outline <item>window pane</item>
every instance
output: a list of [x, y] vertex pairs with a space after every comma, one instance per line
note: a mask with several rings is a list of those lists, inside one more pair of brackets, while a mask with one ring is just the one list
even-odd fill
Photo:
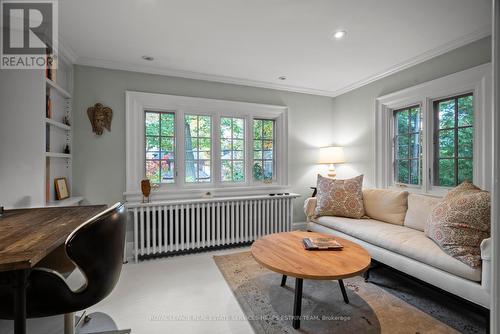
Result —
[[185, 115], [185, 127], [184, 131], [185, 135], [185, 182], [190, 183], [211, 182], [211, 152], [212, 148], [211, 129], [211, 116], [195, 115]]
[[253, 174], [254, 180], [269, 182], [273, 180], [275, 176], [274, 173], [275, 156], [274, 151], [274, 127], [275, 125], [274, 120], [254, 120], [253, 126], [254, 138], [253, 148], [254, 148], [253, 156], [254, 160], [253, 169]]
[[262, 120], [254, 120], [253, 128], [254, 130], [254, 139], [262, 139]]
[[232, 167], [232, 162], [230, 161], [222, 161], [221, 166], [221, 180], [225, 182], [232, 181], [232, 170], [231, 165]]
[[153, 183], [173, 183], [175, 172], [174, 168], [175, 138], [175, 115], [172, 113], [145, 111], [145, 156], [146, 160], [145, 167], [145, 176]]
[[417, 108], [411, 108], [410, 111], [410, 132], [418, 132], [420, 131], [421, 123], [421, 116], [420, 109], [419, 107]]
[[396, 117], [397, 133], [401, 134], [408, 133], [409, 125], [409, 112], [408, 109], [396, 112]]
[[449, 128], [453, 128], [455, 125], [455, 100], [447, 100], [449, 101], [445, 101], [439, 102], [439, 115], [438, 113], [439, 121], [439, 127], [440, 129]]
[[264, 175], [263, 168], [263, 162], [261, 161], [255, 161], [253, 167], [253, 176], [255, 180], [263, 180], [263, 173]]
[[174, 162], [172, 161], [162, 161], [161, 164], [161, 182], [164, 183], [173, 183], [174, 181]]
[[266, 139], [273, 139], [273, 133], [274, 121], [270, 120], [264, 120], [263, 123], [263, 138]]
[[442, 130], [440, 131], [439, 132], [439, 156], [440, 158], [449, 157], [454, 157], [455, 155], [455, 135], [454, 130]]
[[221, 138], [231, 138], [232, 136], [232, 125], [231, 118], [226, 118], [222, 117], [221, 120]]
[[409, 161], [407, 160], [398, 160], [396, 164], [396, 170], [397, 182], [406, 184], [409, 183]]
[[162, 137], [161, 140], [161, 151], [173, 151], [174, 149], [174, 139], [170, 137]]
[[458, 126], [466, 126], [473, 125], [473, 97], [474, 96], [470, 95], [468, 96], [462, 97], [458, 99]]
[[271, 160], [272, 161], [265, 160], [264, 163], [264, 180], [272, 180], [273, 178], [273, 161]]
[[159, 146], [160, 148], [159, 141], [159, 137], [148, 137], [150, 136], [146, 137], [146, 151], [159, 151]]
[[155, 136], [159, 135], [159, 114], [157, 113], [152, 113], [146, 112], [145, 117], [145, 123], [146, 121], [145, 127], [146, 127], [145, 131], [146, 135], [151, 135]]
[[157, 161], [148, 161], [150, 160], [146, 161], [146, 178], [147, 178], [153, 183], [159, 183], [160, 179], [160, 173], [159, 162]]
[[221, 171], [221, 180], [224, 182], [240, 182], [244, 181], [244, 170], [242, 169], [236, 173], [235, 168], [235, 160], [241, 160], [242, 165], [244, 162], [244, 119], [238, 118], [229, 118], [221, 118], [221, 142], [221, 158], [222, 162]]
[[404, 159], [409, 157], [409, 136], [407, 135], [399, 135], [397, 139], [397, 158], [400, 159]]
[[472, 158], [473, 156], [473, 129], [472, 127], [468, 127], [466, 128], [462, 128], [458, 129], [458, 155], [459, 157], [463, 157]]
[[240, 182], [244, 181], [245, 177], [244, 176], [244, 162], [242, 161], [235, 161], [233, 164], [233, 180], [236, 182]]
[[413, 158], [418, 158], [420, 155], [420, 146], [421, 148], [420, 134], [413, 134], [415, 135], [411, 135], [410, 150], [410, 157]]
[[209, 160], [200, 160], [198, 163], [198, 178], [199, 182], [210, 182], [211, 178], [211, 164]]
[[242, 119], [237, 118], [233, 118], [233, 123], [232, 128], [233, 134], [233, 138], [243, 139], [244, 137], [244, 120]]
[[411, 171], [410, 178], [410, 184], [417, 185], [420, 183], [420, 167], [419, 160], [411, 160], [410, 163], [410, 173]]
[[455, 160], [453, 159], [441, 159], [440, 158], [439, 163], [438, 185], [448, 187], [455, 186]]
[[473, 180], [473, 163], [472, 159], [458, 159], [458, 183], [463, 183], [461, 182], [467, 181], [472, 182]]
[[170, 113], [162, 113], [161, 116], [161, 136], [165, 136], [174, 137], [174, 128], [175, 126], [174, 115]]

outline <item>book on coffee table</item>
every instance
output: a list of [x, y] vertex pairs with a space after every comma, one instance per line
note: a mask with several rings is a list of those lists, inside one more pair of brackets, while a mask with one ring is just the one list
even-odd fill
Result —
[[343, 247], [340, 243], [335, 240], [335, 238], [314, 238], [306, 237], [308, 238], [303, 238], [303, 243], [306, 250], [341, 250]]

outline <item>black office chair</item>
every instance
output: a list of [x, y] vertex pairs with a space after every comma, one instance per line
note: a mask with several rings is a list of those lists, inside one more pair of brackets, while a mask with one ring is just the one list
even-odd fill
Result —
[[[85, 278], [85, 284], [76, 291], [70, 289], [61, 273], [52, 268], [36, 267], [32, 270], [28, 280], [27, 297], [27, 318], [34, 318], [65, 314], [65, 333], [72, 333], [74, 329], [74, 312], [81, 311], [99, 302], [111, 293], [118, 281], [122, 268], [126, 227], [124, 204], [118, 203], [84, 223], [74, 230], [66, 240], [65, 247], [67, 257], [75, 266], [79, 268]], [[0, 318], [13, 319], [13, 297], [11, 289], [0, 286]], [[129, 329], [118, 333], [130, 333]]]

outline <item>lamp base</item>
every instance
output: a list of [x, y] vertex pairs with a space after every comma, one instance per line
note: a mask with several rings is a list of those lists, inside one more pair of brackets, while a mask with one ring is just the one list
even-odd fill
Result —
[[335, 179], [337, 175], [336, 170], [334, 166], [334, 164], [330, 164], [329, 167], [327, 176], [333, 179]]

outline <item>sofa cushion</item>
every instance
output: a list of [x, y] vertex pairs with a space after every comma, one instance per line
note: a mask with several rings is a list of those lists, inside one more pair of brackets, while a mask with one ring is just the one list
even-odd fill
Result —
[[318, 174], [317, 185], [317, 197], [316, 216], [338, 216], [354, 218], [360, 218], [364, 216], [365, 212], [363, 202], [362, 188], [363, 174], [352, 179], [340, 180], [323, 177]]
[[407, 205], [408, 191], [400, 191], [385, 189], [363, 189], [363, 200], [366, 215], [371, 218], [389, 223], [399, 225], [403, 225], [407, 209]]
[[481, 267], [481, 258], [480, 245], [482, 241], [490, 236], [491, 212], [491, 202], [489, 193], [480, 189], [468, 182], [465, 182], [455, 188], [446, 195], [442, 202], [433, 209], [426, 226], [425, 233], [441, 247], [445, 252], [473, 268]]
[[352, 219], [340, 217], [325, 217], [318, 218], [317, 222], [322, 225], [352, 236], [372, 244], [386, 249], [442, 270], [463, 278], [475, 281], [481, 281], [481, 269], [475, 269], [448, 255], [437, 245], [431, 239], [427, 238], [423, 232], [402, 226], [387, 223], [371, 219]]
[[415, 194], [409, 194], [408, 199], [408, 209], [405, 218], [404, 222], [404, 226], [415, 229], [420, 231], [424, 231], [427, 220], [432, 210], [436, 205], [442, 201], [442, 198], [434, 197], [425, 195]]

